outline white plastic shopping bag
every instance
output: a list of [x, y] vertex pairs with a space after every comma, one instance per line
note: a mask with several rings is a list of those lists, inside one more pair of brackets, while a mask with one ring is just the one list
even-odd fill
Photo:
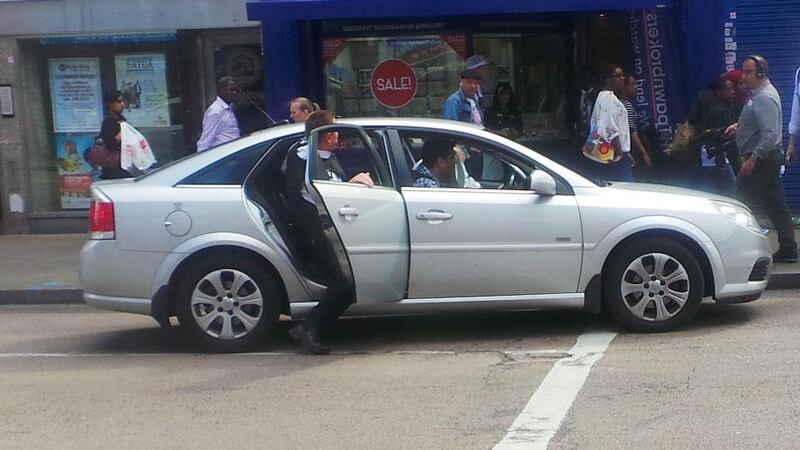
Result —
[[122, 168], [129, 171], [134, 167], [140, 170], [144, 170], [152, 166], [156, 161], [149, 144], [144, 136], [137, 130], [126, 122], [121, 122], [121, 147], [120, 164]]

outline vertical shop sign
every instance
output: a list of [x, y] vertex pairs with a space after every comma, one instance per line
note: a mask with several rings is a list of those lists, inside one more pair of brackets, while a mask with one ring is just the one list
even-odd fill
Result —
[[120, 54], [115, 56], [115, 67], [117, 87], [122, 93], [126, 103], [126, 107], [123, 113], [130, 124], [137, 128], [158, 127], [170, 126], [167, 90], [166, 67], [166, 59], [164, 54]]
[[88, 209], [91, 201], [90, 188], [93, 178], [93, 169], [86, 160], [85, 154], [94, 144], [96, 133], [55, 133], [55, 151], [57, 158], [61, 204], [62, 209]]
[[49, 59], [49, 65], [52, 107], [55, 132], [72, 132], [95, 131], [99, 130], [102, 119], [102, 110], [99, 73], [99, 58], [70, 58], [68, 59]]
[[738, 44], [736, 38], [736, 21], [737, 17], [735, 0], [726, 0], [725, 4], [724, 37], [724, 61], [727, 72], [735, 69], [735, 63], [737, 59]]
[[671, 143], [675, 126], [684, 115], [686, 110], [685, 100], [686, 88], [681, 84], [687, 77], [682, 76], [679, 58], [684, 54], [680, 44], [680, 36], [677, 25], [673, 22], [665, 8], [656, 10], [634, 10], [630, 12], [628, 23], [633, 67], [633, 74], [636, 79], [637, 94], [634, 102], [644, 131], [656, 133], [659, 147], [663, 150]]

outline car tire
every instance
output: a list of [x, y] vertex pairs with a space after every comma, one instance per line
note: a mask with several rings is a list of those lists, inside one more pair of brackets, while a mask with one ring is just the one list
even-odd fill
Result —
[[246, 255], [227, 253], [203, 258], [193, 263], [180, 279], [176, 289], [176, 311], [180, 326], [190, 338], [212, 352], [226, 353], [246, 351], [263, 340], [264, 336], [274, 328], [279, 316], [279, 301], [280, 291], [276, 281], [263, 264]]
[[604, 301], [614, 319], [627, 330], [637, 332], [662, 332], [675, 330], [683, 327], [694, 317], [704, 296], [704, 281], [702, 269], [693, 253], [680, 243], [670, 240], [649, 238], [629, 244], [612, 256], [607, 265], [603, 283]]

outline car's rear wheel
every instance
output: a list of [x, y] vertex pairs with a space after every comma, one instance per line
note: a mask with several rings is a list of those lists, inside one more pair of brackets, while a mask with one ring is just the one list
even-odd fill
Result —
[[608, 263], [603, 285], [605, 302], [613, 317], [626, 329], [638, 332], [658, 332], [675, 330], [684, 326], [693, 318], [697, 311], [704, 295], [704, 282], [702, 270], [695, 256], [683, 245], [677, 242], [668, 240], [644, 239], [626, 246], [616, 253]]
[[209, 350], [217, 352], [237, 352], [249, 349], [263, 338], [277, 322], [280, 291], [275, 280], [263, 265], [246, 256], [237, 254], [224, 254], [198, 260], [185, 272], [176, 289], [177, 315], [181, 326], [189, 336]]

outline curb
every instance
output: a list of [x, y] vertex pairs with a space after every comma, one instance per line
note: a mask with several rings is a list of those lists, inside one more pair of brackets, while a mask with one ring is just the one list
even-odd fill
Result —
[[82, 289], [73, 288], [71, 289], [38, 289], [12, 290], [0, 291], [0, 306], [11, 305], [49, 305], [72, 304], [84, 304], [83, 293]]
[[[17, 305], [51, 305], [74, 304], [85, 304], [82, 289], [74, 288], [70, 289], [37, 289], [15, 290], [0, 290], [0, 306]], [[766, 290], [779, 290], [800, 289], [800, 273], [772, 273]]]
[[769, 280], [767, 288], [769, 290], [777, 290], [800, 289], [800, 274], [796, 273], [772, 273]]

